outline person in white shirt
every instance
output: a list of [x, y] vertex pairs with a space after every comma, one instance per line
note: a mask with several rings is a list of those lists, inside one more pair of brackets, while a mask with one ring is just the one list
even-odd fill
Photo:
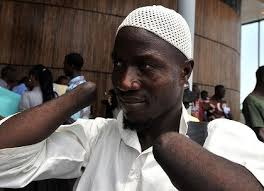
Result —
[[74, 190], [81, 191], [87, 190], [92, 191], [150, 191], [201, 190], [205, 191], [218, 190], [263, 190], [264, 180], [264, 146], [256, 137], [253, 131], [245, 125], [226, 119], [218, 119], [208, 123], [208, 135], [202, 147], [188, 138], [189, 120], [188, 114], [182, 105], [182, 98], [185, 84], [188, 80], [193, 68], [191, 37], [188, 26], [184, 19], [174, 11], [160, 6], [150, 6], [136, 9], [127, 16], [118, 29], [113, 50], [113, 62], [114, 66], [112, 80], [118, 101], [122, 110], [116, 119], [97, 118], [93, 120], [80, 119], [70, 125], [60, 126], [64, 121], [77, 111], [91, 104], [96, 95], [96, 86], [91, 82], [86, 82], [78, 86], [72, 91], [40, 106], [3, 120], [0, 130], [0, 187], [6, 187], [13, 188], [22, 187], [35, 180], [54, 178], [78, 178], [75, 184]]
[[56, 97], [54, 90], [53, 92], [53, 79], [52, 74], [49, 69], [42, 65], [36, 65], [30, 70], [29, 75], [29, 80], [28, 85], [30, 90], [32, 91], [26, 91], [22, 96], [19, 105], [19, 111], [23, 111], [28, 109], [39, 105]]

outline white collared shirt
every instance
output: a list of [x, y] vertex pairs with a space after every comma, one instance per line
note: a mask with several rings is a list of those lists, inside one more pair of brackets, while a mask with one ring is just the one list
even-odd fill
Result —
[[[94, 120], [87, 120], [81, 119], [71, 125], [62, 126], [47, 139], [37, 144], [28, 146], [0, 150], [0, 187], [22, 187], [34, 180], [53, 178], [79, 178], [74, 188], [78, 191], [149, 191], [158, 191], [162, 190], [167, 191], [176, 190], [163, 170], [158, 164], [154, 158], [152, 152], [152, 147], [142, 152], [140, 144], [136, 132], [131, 130], [123, 129], [122, 116], [121, 112], [117, 119], [109, 119], [97, 118]], [[233, 121], [223, 119], [219, 119], [210, 123], [208, 127], [208, 136], [204, 147], [217, 154], [242, 165], [249, 169], [263, 185], [264, 181], [264, 144], [258, 141], [253, 131], [244, 125]], [[180, 125], [180, 134], [186, 134], [187, 130], [187, 123], [189, 119], [187, 112], [183, 109]]]
[[77, 76], [75, 77], [70, 80], [68, 86], [69, 84], [68, 90], [72, 90], [78, 86], [79, 85], [86, 82], [85, 78], [83, 77], [85, 76]]
[[6, 81], [0, 78], [0, 87], [4, 88], [9, 89], [8, 85]]
[[21, 99], [19, 105], [19, 111], [23, 111], [31, 108], [41, 104], [43, 103], [43, 97], [41, 89], [39, 86], [37, 86], [33, 88], [32, 91], [26, 91], [21, 97]]

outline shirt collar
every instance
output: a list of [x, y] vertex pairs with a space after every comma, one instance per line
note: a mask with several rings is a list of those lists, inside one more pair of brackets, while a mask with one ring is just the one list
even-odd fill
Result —
[[117, 118], [118, 126], [121, 137], [125, 144], [133, 148], [139, 152], [141, 153], [141, 145], [140, 145], [138, 137], [136, 131], [135, 131], [128, 129], [124, 129], [123, 118], [123, 111], [121, 110], [118, 114]]
[[182, 105], [182, 113], [180, 123], [179, 133], [185, 135], [187, 134], [188, 128], [188, 123], [190, 120], [189, 114], [188, 113], [183, 104]]
[[80, 81], [81, 81], [85, 80], [84, 76], [77, 76], [75, 77], [69, 81], [69, 86], [73, 84], [75, 84], [79, 82]]
[[[142, 152], [141, 147], [136, 131], [135, 131], [128, 129], [124, 129], [123, 118], [123, 112], [122, 110], [118, 113], [117, 120], [118, 126], [121, 137], [125, 144], [133, 148], [139, 152], [140, 153]], [[185, 108], [183, 104], [182, 106], [182, 113], [180, 121], [179, 133], [185, 135], [187, 134], [188, 126], [188, 124], [186, 124], [190, 121], [189, 116], [186, 109]], [[145, 152], [150, 152], [152, 151], [152, 147], [144, 151]]]

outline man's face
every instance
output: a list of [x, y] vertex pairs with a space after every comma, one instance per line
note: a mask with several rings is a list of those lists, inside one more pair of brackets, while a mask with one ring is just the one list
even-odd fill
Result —
[[187, 81], [187, 80], [192, 68], [186, 70], [185, 65], [186, 57], [178, 50], [170, 44], [151, 33], [143, 29], [131, 27], [124, 27], [119, 32], [116, 38], [112, 56], [114, 65], [112, 80], [117, 97], [119, 103], [124, 112], [124, 118], [131, 123], [136, 124], [143, 124], [148, 123], [160, 116], [164, 115], [172, 109], [177, 109], [180, 111], [181, 107], [183, 90], [184, 85]]
[[36, 78], [31, 74], [30, 74], [27, 82], [26, 85], [28, 88], [28, 89], [32, 90], [34, 87], [36, 83]]
[[63, 67], [65, 75], [71, 77], [73, 75], [73, 71], [72, 66], [65, 61], [64, 62], [64, 69]]

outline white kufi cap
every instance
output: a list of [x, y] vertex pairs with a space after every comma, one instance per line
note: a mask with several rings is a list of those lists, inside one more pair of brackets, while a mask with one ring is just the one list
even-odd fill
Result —
[[155, 34], [175, 47], [181, 51], [188, 59], [192, 59], [192, 50], [191, 35], [189, 27], [187, 23], [183, 17], [175, 11], [161, 6], [157, 6], [149, 6], [143, 7], [136, 9], [129, 14], [124, 20], [118, 28], [117, 33], [122, 28], [126, 26], [130, 26], [135, 27], [142, 28], [151, 32]]

